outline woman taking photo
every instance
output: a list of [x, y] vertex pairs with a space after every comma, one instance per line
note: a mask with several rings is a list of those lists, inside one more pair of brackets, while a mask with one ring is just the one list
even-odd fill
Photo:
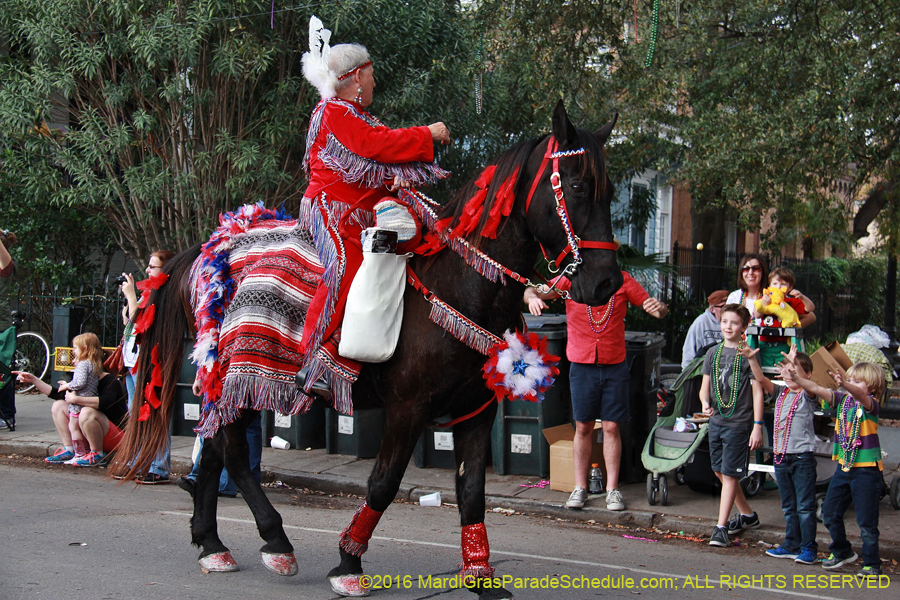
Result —
[[[129, 274], [123, 274], [126, 280], [122, 285], [121, 289], [127, 303], [123, 308], [122, 314], [125, 325], [125, 332], [123, 338], [123, 363], [127, 370], [125, 377], [129, 411], [133, 402], [135, 391], [135, 377], [131, 370], [137, 362], [139, 347], [133, 334], [133, 322], [140, 301], [133, 276]], [[169, 482], [170, 453], [168, 448], [154, 459], [147, 473], [137, 478], [136, 482], [143, 485], [152, 485]], [[151, 254], [145, 271], [149, 279], [162, 273], [163, 266], [176, 254], [169, 250], [160, 250]]]

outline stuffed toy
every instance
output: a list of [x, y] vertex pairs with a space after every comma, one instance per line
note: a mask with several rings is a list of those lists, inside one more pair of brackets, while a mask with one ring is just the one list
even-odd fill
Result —
[[[761, 297], [755, 301], [754, 305], [756, 312], [762, 315], [772, 315], [778, 318], [781, 322], [781, 327], [795, 327], [800, 325], [799, 317], [796, 311], [785, 301], [786, 289], [774, 287], [764, 288]], [[767, 297], [769, 301], [766, 305], [764, 301]]]

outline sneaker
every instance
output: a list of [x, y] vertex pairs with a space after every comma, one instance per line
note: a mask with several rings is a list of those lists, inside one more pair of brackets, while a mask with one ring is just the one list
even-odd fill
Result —
[[169, 476], [161, 476], [157, 474], [153, 473], [148, 473], [143, 476], [140, 476], [135, 479], [136, 483], [143, 485], [152, 485], [169, 483]]
[[587, 495], [587, 491], [579, 486], [576, 486], [565, 504], [566, 508], [573, 509], [578, 509], [583, 508]]
[[796, 556], [795, 561], [797, 563], [805, 564], [810, 565], [815, 564], [817, 560], [817, 552], [810, 548], [804, 548], [800, 554]]
[[836, 556], [833, 552], [823, 563], [823, 569], [835, 569], [856, 561], [859, 555], [851, 551], [850, 556], [842, 557]]
[[194, 497], [195, 481], [190, 478], [185, 476], [181, 476], [175, 482], [178, 487], [183, 490], [187, 492], [192, 498]]
[[864, 566], [857, 574], [857, 578], [868, 579], [876, 579], [882, 575], [882, 570], [880, 566]]
[[750, 516], [745, 516], [738, 512], [730, 519], [727, 525], [727, 533], [730, 535], [734, 535], [748, 529], [755, 529], [761, 526], [758, 516], [755, 512]]
[[89, 452], [89, 453], [79, 458], [75, 459], [74, 465], [81, 467], [85, 467], [98, 466], [103, 460], [106, 454], [95, 452]]
[[800, 555], [796, 552], [792, 552], [786, 549], [782, 545], [777, 547], [766, 551], [766, 555], [776, 558], [795, 559]]
[[613, 511], [620, 511], [625, 509], [625, 505], [622, 498], [620, 491], [616, 489], [608, 489], [606, 499], [607, 509]]
[[45, 462], [52, 464], [62, 464], [74, 458], [75, 455], [74, 452], [65, 450], [64, 448], [59, 448], [53, 456], [47, 457], [45, 458]]
[[730, 547], [731, 543], [725, 528], [717, 526], [714, 529], [709, 542], [709, 546], [726, 547]]
[[77, 461], [85, 457], [87, 455], [81, 454], [74, 454], [72, 458], [63, 462], [62, 464], [69, 465], [75, 465]]

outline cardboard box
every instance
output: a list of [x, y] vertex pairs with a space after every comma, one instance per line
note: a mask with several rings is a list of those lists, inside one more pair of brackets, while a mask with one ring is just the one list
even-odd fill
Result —
[[[550, 447], [550, 490], [569, 492], [573, 491], [575, 486], [575, 478], [573, 454], [574, 427], [568, 423], [542, 430], [544, 435]], [[593, 446], [588, 468], [593, 463], [599, 463], [604, 477], [604, 486], [606, 479], [606, 470], [603, 458], [602, 427], [601, 422], [596, 422], [592, 436]]]
[[809, 378], [821, 386], [835, 391], [839, 386], [837, 382], [829, 373], [829, 371], [833, 373], [839, 372], [842, 377], [846, 378], [846, 370], [850, 368], [853, 364], [838, 342], [833, 341], [820, 348], [810, 357], [813, 364], [813, 372]]

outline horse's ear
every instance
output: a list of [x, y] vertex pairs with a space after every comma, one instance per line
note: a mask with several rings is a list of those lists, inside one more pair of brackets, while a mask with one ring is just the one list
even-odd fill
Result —
[[594, 134], [598, 141], [601, 146], [605, 145], [617, 121], [618, 117], [618, 112], [616, 112], [613, 117], [611, 121], [597, 130]]
[[578, 141], [578, 136], [575, 128], [569, 120], [562, 100], [559, 100], [554, 110], [552, 121], [552, 132], [555, 138], [562, 144], [576, 144]]

